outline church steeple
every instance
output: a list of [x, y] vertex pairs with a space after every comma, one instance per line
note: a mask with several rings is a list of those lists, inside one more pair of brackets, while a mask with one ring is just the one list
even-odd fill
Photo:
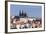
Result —
[[21, 17], [27, 17], [26, 11], [25, 13], [23, 10], [20, 10], [19, 15]]
[[21, 16], [21, 10], [19, 10], [19, 16]]

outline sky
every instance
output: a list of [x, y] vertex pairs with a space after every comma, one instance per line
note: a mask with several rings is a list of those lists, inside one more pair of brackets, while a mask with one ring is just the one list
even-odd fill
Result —
[[42, 17], [42, 7], [40, 6], [28, 5], [17, 5], [11, 4], [10, 7], [10, 15], [13, 16], [18, 16], [19, 15], [19, 11], [22, 10], [25, 12], [26, 12], [28, 17]]

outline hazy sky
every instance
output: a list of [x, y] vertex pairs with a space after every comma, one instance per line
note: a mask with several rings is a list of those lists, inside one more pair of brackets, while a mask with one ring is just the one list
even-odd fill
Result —
[[15, 16], [19, 15], [19, 10], [24, 10], [22, 11], [26, 12], [29, 17], [42, 17], [42, 7], [40, 6], [36, 6], [32, 5], [28, 6], [30, 5], [17, 5], [11, 4], [10, 7], [10, 14], [11, 16]]

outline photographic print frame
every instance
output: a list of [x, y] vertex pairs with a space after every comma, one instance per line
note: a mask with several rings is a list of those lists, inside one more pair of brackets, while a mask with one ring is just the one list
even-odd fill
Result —
[[[41, 3], [41, 2], [5, 1], [5, 31], [7, 33], [7, 32], [15, 32], [16, 33], [17, 32], [18, 33], [18, 32], [37, 32], [37, 31], [45, 31], [45, 3]], [[26, 30], [24, 28], [23, 30], [25, 30], [25, 31], [22, 31], [22, 29], [21, 30], [20, 29], [12, 29], [10, 30], [9, 26], [10, 27], [8, 22], [10, 22], [10, 18], [9, 18], [10, 17], [10, 8], [9, 7], [10, 7], [10, 4], [15, 4], [15, 5], [18, 4], [18, 5], [29, 5], [30, 6], [30, 5], [36, 5], [36, 6], [39, 6], [39, 3], [43, 7], [42, 9], [44, 9], [42, 10], [42, 25], [44, 26], [40, 29], [39, 28], [34, 28], [30, 30], [30, 29]], [[33, 29], [35, 29], [33, 30]], [[43, 6], [42, 5], [43, 5]], [[43, 28], [43, 29], [42, 29]], [[39, 29], [39, 30], [38, 29]], [[15, 31], [16, 30], [16, 31]]]

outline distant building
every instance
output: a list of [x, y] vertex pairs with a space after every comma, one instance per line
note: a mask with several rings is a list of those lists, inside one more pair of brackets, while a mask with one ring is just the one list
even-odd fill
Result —
[[27, 17], [26, 11], [24, 14], [23, 10], [21, 11], [20, 9], [19, 16], [22, 17]]

